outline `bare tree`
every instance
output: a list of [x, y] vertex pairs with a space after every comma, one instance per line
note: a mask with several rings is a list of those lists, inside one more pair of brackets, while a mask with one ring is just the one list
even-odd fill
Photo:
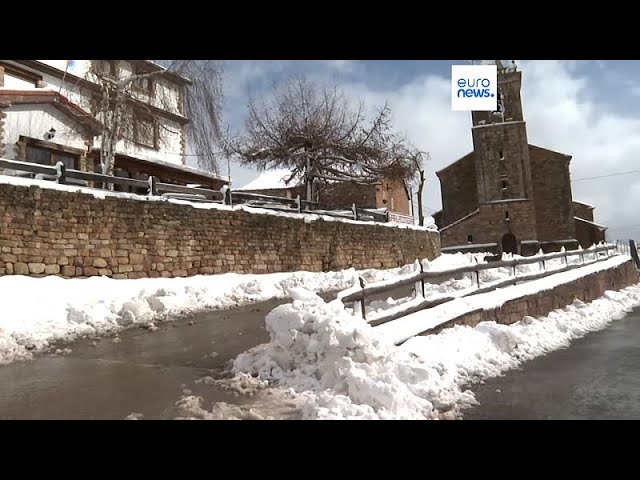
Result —
[[294, 77], [276, 87], [271, 95], [259, 102], [252, 98], [249, 103], [244, 135], [226, 141], [226, 152], [239, 158], [242, 164], [256, 166], [261, 170], [278, 167], [291, 169], [291, 175], [286, 182], [294, 178], [305, 179], [307, 201], [314, 200], [317, 189], [316, 182], [354, 181], [360, 183], [377, 183], [381, 178], [407, 180], [416, 172], [415, 150], [408, 146], [404, 138], [392, 132], [389, 107], [385, 104], [377, 113], [371, 122], [367, 121], [362, 101], [356, 109], [351, 106], [343, 94], [336, 89], [323, 88], [303, 77]]
[[[92, 106], [92, 112], [103, 125], [101, 140], [101, 169], [103, 174], [112, 174], [117, 144], [122, 138], [131, 138], [133, 134], [139, 139], [151, 144], [155, 141], [162, 142], [163, 133], [156, 134], [155, 128], [162, 129], [165, 134], [178, 134], [179, 132], [159, 121], [160, 114], [158, 109], [185, 115], [190, 121], [187, 130], [188, 143], [191, 153], [198, 156], [198, 165], [206, 170], [218, 172], [217, 152], [221, 138], [221, 102], [222, 98], [221, 81], [222, 69], [217, 61], [176, 60], [172, 61], [161, 61], [164, 68], [154, 68], [153, 64], [148, 64], [146, 69], [123, 72], [113, 66], [113, 61], [98, 61], [87, 74], [87, 79], [99, 86], [101, 93]], [[179, 75], [189, 80], [182, 92], [170, 88], [171, 82], [161, 82], [172, 75]]]
[[424, 185], [426, 180], [425, 175], [425, 163], [431, 159], [429, 153], [422, 152], [412, 147], [409, 152], [411, 160], [414, 164], [416, 173], [410, 181], [410, 183], [416, 186], [417, 192], [417, 202], [418, 224], [422, 226], [424, 225], [424, 209], [423, 205]]

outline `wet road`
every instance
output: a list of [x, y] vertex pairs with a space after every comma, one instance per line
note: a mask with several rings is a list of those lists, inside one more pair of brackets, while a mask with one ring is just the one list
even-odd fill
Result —
[[[204, 312], [185, 319], [158, 324], [158, 330], [131, 329], [120, 332], [118, 337], [80, 340], [64, 346], [71, 348], [71, 353], [60, 355], [41, 354], [31, 361], [19, 362], [0, 367], [0, 419], [123, 419], [132, 414], [142, 414], [144, 419], [170, 419], [176, 417], [175, 402], [185, 395], [203, 396], [205, 409], [211, 410], [212, 402], [223, 402], [239, 406], [254, 405], [258, 399], [230, 391], [217, 384], [194, 383], [207, 375], [218, 379], [221, 373], [237, 355], [255, 346], [269, 341], [264, 320], [266, 314], [280, 304], [289, 303], [290, 299], [279, 299], [230, 310]], [[273, 405], [278, 418], [297, 418], [299, 413], [294, 406]], [[262, 404], [269, 408], [275, 401], [260, 393]], [[409, 294], [404, 288], [388, 293], [396, 298]], [[326, 300], [335, 299], [335, 292], [320, 295]]]
[[245, 350], [270, 340], [263, 323], [266, 313], [287, 300], [274, 300], [228, 311], [216, 311], [198, 314], [188, 319], [162, 324], [153, 332], [141, 329], [131, 329], [119, 333], [119, 342], [112, 337], [93, 340], [81, 340], [68, 345], [73, 352], [63, 355], [41, 355], [30, 361], [14, 363], [0, 368], [0, 419], [123, 419], [133, 413], [142, 413], [145, 419], [173, 418], [173, 404], [188, 390], [205, 398], [209, 406], [214, 400], [237, 404], [243, 402], [231, 392], [214, 385], [194, 384], [196, 380], [222, 370], [226, 363]]
[[592, 333], [573, 342], [569, 348], [556, 351], [523, 364], [520, 370], [507, 372], [505, 376], [487, 381], [484, 385], [470, 386], [481, 405], [465, 411], [464, 419], [622, 419], [640, 419], [640, 309], [636, 309], [623, 319], [614, 321], [604, 330]]

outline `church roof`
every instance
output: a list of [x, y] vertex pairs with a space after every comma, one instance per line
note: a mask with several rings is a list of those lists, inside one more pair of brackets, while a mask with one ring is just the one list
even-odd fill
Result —
[[580, 218], [581, 217], [574, 217], [575, 220], [583, 222], [596, 227], [596, 228], [601, 231], [608, 230], [606, 229], [609, 228], [604, 226], [588, 220]]
[[[549, 152], [557, 156], [564, 157], [571, 160], [572, 156], [532, 144], [528, 144], [529, 149], [535, 149], [544, 151]], [[471, 151], [462, 157], [448, 165], [437, 171], [436, 172], [436, 176], [443, 172], [460, 162], [475, 154], [475, 151]]]
[[436, 175], [438, 175], [443, 172], [452, 167], [458, 163], [466, 159], [475, 155], [475, 151], [471, 151], [452, 163], [448, 165], [437, 171], [436, 170]]
[[582, 202], [574, 200], [573, 199], [573, 203], [575, 203], [586, 207], [590, 209], [594, 209], [595, 207], [592, 205]]

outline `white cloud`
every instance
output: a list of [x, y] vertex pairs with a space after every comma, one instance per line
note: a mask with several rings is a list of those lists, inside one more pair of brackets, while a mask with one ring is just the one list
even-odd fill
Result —
[[360, 65], [358, 61], [350, 60], [324, 60], [323, 63], [328, 67], [342, 73], [352, 73], [356, 72], [360, 70]]
[[[522, 98], [530, 143], [572, 155], [571, 176], [575, 179], [637, 169], [637, 161], [640, 157], [640, 118], [618, 112], [612, 104], [605, 103], [596, 96], [595, 80], [585, 75], [585, 66], [582, 62], [552, 61], [528, 61], [519, 63], [523, 74]], [[450, 85], [448, 76], [420, 75], [400, 87], [386, 90], [374, 89], [362, 81], [343, 81], [339, 84], [351, 95], [361, 98], [370, 106], [383, 104], [388, 99], [393, 113], [395, 126], [406, 134], [415, 145], [431, 154], [425, 199], [426, 204], [431, 210], [441, 207], [439, 182], [434, 172], [455, 161], [472, 149], [470, 113], [464, 112], [452, 112], [450, 105]], [[595, 205], [596, 222], [613, 227], [640, 224], [640, 219], [636, 219], [636, 205], [640, 204], [640, 174], [615, 176], [603, 179], [575, 182], [573, 186], [574, 199]], [[619, 87], [633, 93], [631, 86], [621, 82]], [[323, 78], [323, 73], [314, 72], [313, 78]], [[328, 71], [324, 78], [333, 79]], [[600, 69], [600, 63], [594, 63], [594, 67]], [[640, 236], [640, 229], [636, 229], [634, 233]], [[535, 176], [545, 172], [533, 172]]]

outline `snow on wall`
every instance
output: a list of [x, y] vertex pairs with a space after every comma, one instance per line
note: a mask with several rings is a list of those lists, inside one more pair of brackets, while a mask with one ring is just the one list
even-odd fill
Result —
[[57, 131], [51, 142], [80, 149], [87, 150], [84, 141], [74, 121], [51, 105], [40, 104], [38, 105], [20, 105], [12, 106], [4, 110], [6, 114], [4, 142], [8, 145], [4, 158], [15, 159], [15, 149], [10, 147], [19, 140], [20, 135], [26, 136], [41, 140], [46, 140], [45, 135], [52, 127]]

